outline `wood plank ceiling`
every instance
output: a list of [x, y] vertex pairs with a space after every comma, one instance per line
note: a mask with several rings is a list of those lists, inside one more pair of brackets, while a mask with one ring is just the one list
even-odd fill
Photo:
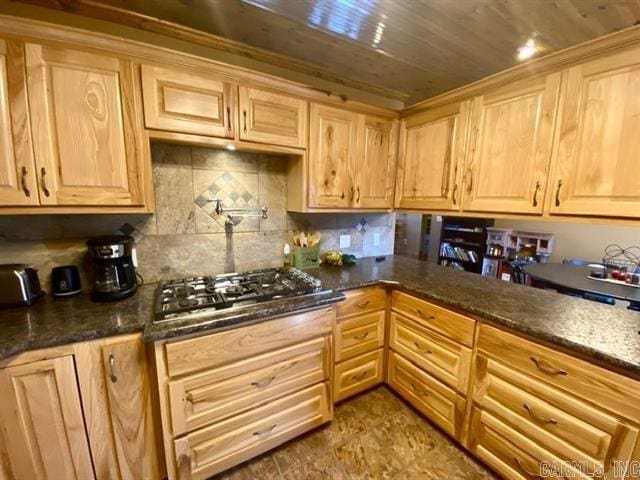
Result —
[[98, 16], [102, 9], [118, 9], [121, 18], [140, 28], [154, 29], [153, 21], [163, 24], [163, 33], [171, 35], [170, 23], [234, 41], [224, 45], [225, 50], [242, 49], [242, 44], [258, 48], [250, 54], [269, 62], [268, 52], [278, 53], [277, 60], [285, 63], [290, 57], [292, 69], [308, 69], [311, 74], [404, 102], [409, 105], [516, 65], [516, 49], [534, 35], [541, 56], [640, 23], [640, 0], [179, 0], [26, 0], [32, 3]]

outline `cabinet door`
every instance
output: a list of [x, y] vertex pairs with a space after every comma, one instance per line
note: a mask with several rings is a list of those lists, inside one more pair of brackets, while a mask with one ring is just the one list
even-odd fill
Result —
[[551, 196], [550, 213], [558, 214], [595, 215], [617, 217], [640, 217], [640, 47], [635, 47], [626, 51], [570, 68], [564, 74], [559, 142], [554, 164], [555, 172], [550, 184]]
[[307, 141], [307, 101], [263, 90], [240, 86], [239, 90], [240, 118], [241, 123], [240, 130], [240, 138], [244, 140], [295, 147], [306, 147]]
[[94, 477], [81, 406], [73, 358], [71, 355], [0, 369], [0, 418], [8, 440], [6, 447], [13, 476], [20, 479], [88, 479]]
[[352, 177], [358, 146], [357, 134], [358, 130], [358, 114], [348, 111], [315, 104], [311, 104], [310, 111], [309, 179], [309, 202], [311, 207], [347, 208], [354, 199], [355, 191]]
[[35, 205], [39, 203], [32, 152], [27, 110], [26, 83], [24, 72], [24, 46], [19, 42], [0, 40], [0, 206]]
[[155, 479], [160, 478], [158, 471], [158, 456], [155, 446], [155, 441], [150, 388], [145, 359], [143, 346], [139, 338], [126, 339], [105, 345], [102, 349], [104, 370], [107, 374], [106, 380], [109, 408], [109, 416], [115, 444], [115, 448], [121, 479]]
[[362, 208], [391, 208], [393, 204], [394, 173], [396, 154], [397, 122], [360, 115], [363, 124], [359, 134], [362, 145], [355, 171], [355, 184], [356, 191], [355, 206]]
[[143, 200], [139, 175], [142, 152], [140, 127], [134, 97], [134, 69], [131, 62], [113, 57], [55, 47], [26, 44], [26, 58], [31, 126], [34, 139], [34, 149], [40, 184], [41, 202], [47, 205], [141, 205]]
[[235, 96], [233, 85], [210, 76], [193, 72], [161, 67], [142, 65], [141, 70], [145, 120], [145, 125], [149, 128], [169, 131], [228, 138], [234, 138], [235, 130], [234, 112]]
[[460, 183], [465, 153], [470, 110], [470, 101], [444, 106], [435, 110], [402, 120], [400, 139], [399, 168], [397, 172], [396, 207], [403, 208], [450, 210], [460, 210], [461, 187]]
[[474, 99], [470, 147], [465, 175], [465, 191], [463, 203], [463, 210], [494, 212], [542, 214], [544, 197], [552, 148], [554, 122], [561, 74], [553, 74], [546, 77], [523, 81]]

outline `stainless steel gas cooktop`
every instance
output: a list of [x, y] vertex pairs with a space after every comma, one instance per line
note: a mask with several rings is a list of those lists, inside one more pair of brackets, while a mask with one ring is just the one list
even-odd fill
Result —
[[293, 268], [277, 268], [238, 273], [233, 273], [214, 276], [200, 276], [174, 280], [161, 284], [157, 292], [155, 307], [155, 322], [177, 319], [201, 312], [206, 309], [215, 310], [238, 307], [283, 298], [315, 293], [321, 291], [320, 281], [300, 270]]

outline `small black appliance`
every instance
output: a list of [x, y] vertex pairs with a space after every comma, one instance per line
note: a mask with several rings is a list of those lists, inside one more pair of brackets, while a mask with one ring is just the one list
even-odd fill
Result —
[[94, 301], [110, 301], [126, 298], [134, 294], [138, 285], [135, 267], [135, 251], [133, 238], [129, 236], [117, 235], [91, 238], [86, 242], [94, 262], [95, 276], [91, 295]]
[[77, 267], [73, 265], [69, 265], [65, 266], [54, 267], [51, 272], [52, 297], [60, 297], [71, 296], [80, 293], [81, 289], [81, 284], [79, 271]]

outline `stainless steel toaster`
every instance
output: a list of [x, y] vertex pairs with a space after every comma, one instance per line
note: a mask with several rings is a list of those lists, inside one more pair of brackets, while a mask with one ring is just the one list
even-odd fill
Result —
[[4, 307], [24, 305], [30, 305], [44, 295], [38, 276], [36, 269], [31, 266], [23, 264], [5, 264], [0, 266], [0, 307]]

